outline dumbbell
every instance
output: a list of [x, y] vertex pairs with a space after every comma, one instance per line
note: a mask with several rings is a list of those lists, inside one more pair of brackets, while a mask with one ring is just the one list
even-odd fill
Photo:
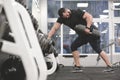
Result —
[[50, 39], [47, 39], [48, 36], [47, 35], [42, 33], [38, 33], [37, 35], [41, 48], [44, 54], [45, 53], [55, 53], [55, 47], [54, 49], [55, 44], [54, 40]]
[[[80, 33], [83, 32], [84, 34], [86, 27], [85, 25], [78, 24], [80, 25], [76, 25], [74, 29], [75, 31], [79, 33], [80, 31]], [[96, 29], [92, 28], [92, 29], [89, 34], [91, 34], [91, 35], [96, 37], [100, 37], [100, 32]]]

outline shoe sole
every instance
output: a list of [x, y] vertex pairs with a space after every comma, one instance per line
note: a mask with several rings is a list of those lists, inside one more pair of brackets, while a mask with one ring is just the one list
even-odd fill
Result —
[[102, 72], [109, 73], [114, 73], [114, 70], [109, 70], [111, 71], [104, 71]]

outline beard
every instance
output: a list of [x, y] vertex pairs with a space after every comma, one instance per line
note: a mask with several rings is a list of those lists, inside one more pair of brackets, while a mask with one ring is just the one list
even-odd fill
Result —
[[66, 17], [66, 18], [70, 18], [71, 16], [71, 12], [69, 10], [68, 14], [69, 13]]

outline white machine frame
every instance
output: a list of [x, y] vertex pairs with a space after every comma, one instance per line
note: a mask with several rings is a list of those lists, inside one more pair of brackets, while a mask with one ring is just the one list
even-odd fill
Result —
[[21, 60], [22, 60], [23, 64], [26, 74], [26, 80], [46, 80], [47, 78], [47, 68], [43, 54], [41, 49], [35, 32], [33, 27], [32, 22], [28, 13], [24, 7], [18, 3], [13, 0], [0, 0], [0, 5], [2, 5], [3, 9], [4, 9], [10, 26], [13, 36], [15, 40], [15, 43], [7, 41], [2, 41], [3, 43], [3, 47], [2, 45], [1, 51], [15, 55], [20, 56]]

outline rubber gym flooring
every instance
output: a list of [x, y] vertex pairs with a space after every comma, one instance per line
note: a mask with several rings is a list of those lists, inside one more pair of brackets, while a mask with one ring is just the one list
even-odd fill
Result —
[[[81, 73], [74, 73], [70, 72], [74, 69], [73, 68], [72, 66], [65, 66], [59, 69], [59, 70], [52, 74], [48, 76], [47, 80], [120, 80], [120, 66], [116, 68], [116, 70], [115, 71], [111, 73], [106, 73], [102, 71], [106, 68], [102, 67], [85, 67], [83, 68], [83, 72]], [[8, 59], [9, 55], [7, 54], [0, 53], [0, 69], [2, 64], [6, 59]], [[1, 80], [1, 76], [0, 75], [0, 80]]]
[[113, 72], [108, 72], [106, 73], [102, 71], [106, 68], [102, 67], [87, 67], [83, 68], [83, 72], [81, 73], [73, 73], [71, 72], [73, 68], [74, 67], [68, 66], [64, 66], [66, 67], [61, 68], [56, 72], [53, 74], [48, 76], [47, 80], [120, 80], [120, 67], [117, 67], [115, 71]]

